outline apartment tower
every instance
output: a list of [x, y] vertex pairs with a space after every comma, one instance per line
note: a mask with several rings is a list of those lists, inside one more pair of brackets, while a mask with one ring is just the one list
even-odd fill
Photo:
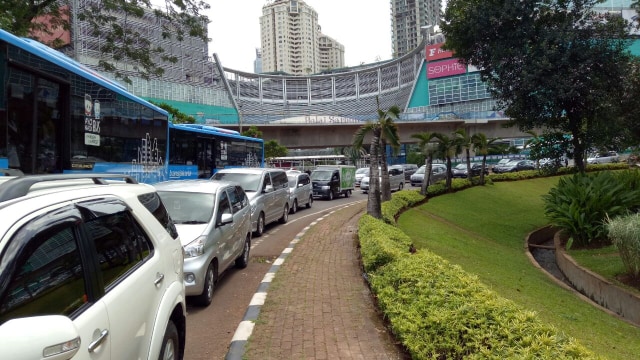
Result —
[[[263, 7], [263, 13], [260, 18], [261, 34], [262, 71], [268, 73], [285, 73], [293, 75], [306, 75], [316, 73], [325, 69], [321, 61], [321, 53], [320, 40], [323, 36], [320, 31], [317, 12], [302, 0], [275, 0], [267, 2]], [[344, 47], [332, 39], [335, 44], [330, 46], [330, 50], [342, 49], [342, 64], [332, 63], [328, 65], [332, 68], [343, 67], [344, 63], [343, 55]], [[325, 39], [322, 44], [327, 44]]]
[[428, 29], [438, 25], [442, 10], [441, 5], [441, 0], [391, 0], [392, 35], [393, 57], [399, 57], [410, 52], [420, 44], [424, 35]]

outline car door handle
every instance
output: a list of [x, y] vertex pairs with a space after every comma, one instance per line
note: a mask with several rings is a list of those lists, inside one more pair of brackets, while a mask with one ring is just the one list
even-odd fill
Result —
[[156, 278], [154, 281], [154, 285], [158, 285], [162, 282], [164, 278], [164, 274], [161, 273], [157, 273]]
[[101, 331], [100, 335], [97, 339], [90, 343], [88, 347], [88, 351], [91, 353], [95, 351], [106, 339], [109, 333], [110, 332], [106, 329], [105, 329]]

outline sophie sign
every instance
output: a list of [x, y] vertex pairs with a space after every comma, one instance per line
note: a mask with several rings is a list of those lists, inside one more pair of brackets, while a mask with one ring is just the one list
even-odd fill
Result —
[[427, 68], [427, 78], [431, 79], [448, 76], [462, 74], [466, 73], [466, 68], [464, 64], [459, 63], [457, 58], [452, 58], [454, 59], [450, 59], [436, 62], [428, 63]]

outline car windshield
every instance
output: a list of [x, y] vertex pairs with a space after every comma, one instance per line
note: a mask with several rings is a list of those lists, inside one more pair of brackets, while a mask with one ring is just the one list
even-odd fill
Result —
[[215, 194], [206, 193], [167, 191], [158, 191], [159, 196], [166, 207], [167, 211], [172, 219], [176, 224], [207, 224], [212, 217], [215, 198]]
[[235, 182], [239, 183], [245, 192], [256, 192], [260, 187], [261, 174], [238, 173], [224, 172], [218, 172], [211, 177], [212, 180], [223, 180], [228, 181]]
[[291, 188], [295, 188], [297, 185], [297, 175], [290, 175], [288, 176], [289, 186]]
[[512, 160], [514, 161], [509, 161], [506, 165], [510, 166], [514, 166], [519, 165], [517, 164], [521, 161], [517, 160]]
[[331, 179], [333, 173], [334, 172], [330, 170], [326, 171], [318, 170], [316, 170], [312, 172], [311, 176], [311, 180], [323, 181], [327, 181]]
[[425, 173], [425, 169], [427, 169], [423, 166], [419, 168], [415, 173], [416, 174], [423, 174]]
[[462, 163], [460, 164], [458, 164], [455, 168], [455, 169], [460, 170], [465, 170], [466, 168], [466, 164]]
[[369, 172], [369, 168], [360, 168], [356, 170], [356, 174], [368, 174]]

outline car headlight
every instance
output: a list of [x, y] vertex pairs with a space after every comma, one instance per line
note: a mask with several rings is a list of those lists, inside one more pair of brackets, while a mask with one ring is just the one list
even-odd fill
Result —
[[200, 236], [190, 243], [184, 246], [185, 258], [190, 258], [199, 256], [204, 254], [204, 249], [206, 241], [206, 237], [204, 236]]
[[320, 188], [323, 190], [329, 190], [330, 188], [330, 186], [325, 185]]

